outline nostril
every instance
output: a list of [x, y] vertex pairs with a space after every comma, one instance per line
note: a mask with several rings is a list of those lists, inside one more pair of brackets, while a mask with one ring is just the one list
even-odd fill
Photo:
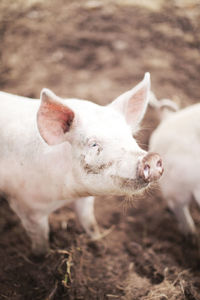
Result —
[[162, 166], [162, 160], [161, 159], [157, 162], [156, 167], [161, 168]]
[[164, 170], [163, 168], [162, 159], [159, 159], [156, 164], [156, 167], [159, 172], [160, 175], [162, 175]]
[[144, 175], [145, 179], [148, 179], [150, 174], [150, 166], [147, 164], [145, 164], [144, 169], [143, 173], [144, 171]]

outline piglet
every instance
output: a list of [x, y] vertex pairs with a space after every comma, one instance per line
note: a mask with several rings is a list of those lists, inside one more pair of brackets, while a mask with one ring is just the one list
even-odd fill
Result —
[[48, 248], [48, 235], [49, 231], [48, 218], [49, 214], [67, 203], [74, 202], [76, 212], [83, 227], [90, 237], [94, 239], [100, 236], [93, 210], [94, 196], [115, 195], [132, 195], [145, 189], [151, 182], [159, 179], [163, 171], [160, 155], [153, 153], [149, 154], [140, 148], [133, 137], [146, 110], [150, 86], [150, 76], [147, 72], [144, 79], [134, 88], [123, 94], [106, 106], [101, 106], [85, 100], [75, 99], [61, 99], [48, 89], [42, 89], [40, 100], [35, 100], [0, 92], [0, 99], [0, 191], [6, 196], [11, 207], [19, 217], [31, 240], [34, 254], [44, 254]]
[[[159, 182], [163, 196], [167, 201], [169, 207], [174, 213], [178, 221], [180, 229], [184, 235], [190, 235], [194, 236], [196, 233], [196, 228], [190, 213], [189, 208], [192, 199], [194, 198], [200, 207], [200, 123], [200, 104], [193, 105], [181, 110], [178, 109], [177, 105], [170, 100], [160, 100], [156, 105], [156, 101], [151, 103], [161, 112], [161, 123], [153, 133], [151, 137], [149, 149], [152, 151], [157, 151], [162, 157], [165, 170], [164, 174]], [[163, 109], [166, 112], [163, 114]]]

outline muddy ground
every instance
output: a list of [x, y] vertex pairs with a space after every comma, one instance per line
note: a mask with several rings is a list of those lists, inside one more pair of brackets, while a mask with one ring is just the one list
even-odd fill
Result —
[[[105, 104], [140, 81], [146, 71], [151, 71], [152, 88], [159, 98], [166, 97], [171, 98], [183, 107], [199, 101], [200, 97], [200, 2], [195, 0], [153, 1], [142, 0], [138, 1], [125, 0], [85, 1], [53, 0], [49, 1], [35, 0], [0, 0], [0, 88], [5, 91], [31, 97], [39, 97], [41, 89], [45, 87], [50, 88], [60, 96], [85, 98], [100, 104]], [[0, 205], [0, 299], [21, 300], [81, 299], [166, 300], [195, 300], [200, 299], [200, 256], [197, 249], [191, 242], [186, 241], [180, 233], [175, 219], [168, 209], [157, 188], [150, 191], [129, 205], [125, 205], [123, 198], [100, 198], [96, 200], [96, 215], [102, 231], [112, 227], [112, 232], [102, 240], [95, 243], [90, 242], [78, 223], [71, 207], [65, 207], [54, 213], [50, 219], [51, 232], [50, 237], [51, 249], [55, 250], [42, 260], [30, 260], [30, 242], [18, 218], [10, 209], [6, 201], [1, 198]], [[156, 124], [156, 116], [152, 110], [148, 110], [142, 131], [137, 138], [146, 149], [149, 135]], [[191, 211], [200, 234], [200, 213], [194, 204]]]

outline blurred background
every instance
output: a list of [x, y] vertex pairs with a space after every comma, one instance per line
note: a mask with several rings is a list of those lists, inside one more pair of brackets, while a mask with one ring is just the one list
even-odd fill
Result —
[[[136, 85], [143, 77], [148, 70], [151, 74], [152, 89], [158, 98], [170, 98], [183, 107], [198, 102], [200, 98], [200, 0], [81, 0], [77, 1], [63, 0], [0, 0], [0, 90], [39, 99], [41, 88], [46, 87], [53, 90], [58, 96], [88, 99], [99, 104], [107, 104], [120, 94]], [[53, 215], [51, 221], [51, 248], [65, 248], [70, 254], [65, 258], [54, 253], [38, 264], [30, 261], [26, 258], [30, 254], [29, 241], [18, 219], [10, 210], [6, 202], [2, 200], [0, 214], [0, 299], [49, 299], [144, 299], [171, 299], [200, 299], [199, 260], [194, 248], [184, 242], [177, 228], [177, 224], [166, 208], [166, 204], [155, 194], [146, 196], [123, 214], [122, 210], [121, 199], [98, 199], [96, 207], [97, 219], [103, 229], [115, 226], [111, 235], [95, 245], [89, 243], [87, 237], [78, 224], [71, 208], [64, 208]], [[147, 148], [149, 134], [154, 128], [154, 113], [148, 110], [145, 120], [143, 134], [138, 139]], [[200, 229], [199, 216], [194, 209], [194, 218]], [[68, 278], [63, 285], [63, 278]]]
[[85, 98], [104, 104], [110, 101], [124, 91], [130, 88], [143, 78], [144, 72], [149, 71], [152, 77], [152, 87], [158, 96], [172, 98], [182, 103], [199, 101], [200, 89], [199, 85], [200, 53], [200, 15], [199, 0], [153, 0], [103, 0], [82, 0], [78, 1], [58, 0], [0, 0], [0, 63], [0, 88], [6, 91], [32, 97], [39, 97], [40, 91], [44, 86], [52, 89], [61, 96]]

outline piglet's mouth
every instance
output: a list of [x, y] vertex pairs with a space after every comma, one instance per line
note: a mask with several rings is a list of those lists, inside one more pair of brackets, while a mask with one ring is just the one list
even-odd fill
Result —
[[121, 176], [112, 176], [112, 177], [117, 185], [119, 185], [121, 189], [128, 192], [129, 193], [133, 193], [142, 189], [146, 188], [149, 184], [150, 183], [146, 181], [139, 177], [134, 179], [119, 177]]

